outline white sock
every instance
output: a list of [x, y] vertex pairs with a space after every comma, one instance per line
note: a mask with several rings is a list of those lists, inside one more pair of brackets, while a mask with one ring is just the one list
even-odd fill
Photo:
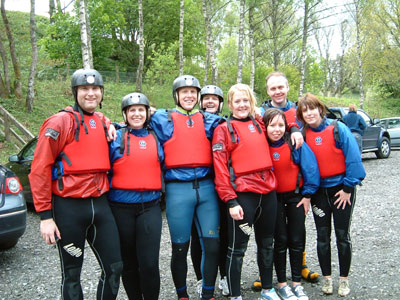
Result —
[[230, 297], [230, 300], [242, 300], [242, 296], [237, 296], [239, 297]]
[[262, 289], [261, 293], [264, 294], [271, 292], [272, 288], [270, 289]]

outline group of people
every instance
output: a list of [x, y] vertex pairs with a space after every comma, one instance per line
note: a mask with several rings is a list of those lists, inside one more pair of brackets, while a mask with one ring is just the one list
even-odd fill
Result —
[[[220, 87], [212, 85], [202, 87], [193, 75], [178, 76], [173, 83], [172, 94], [175, 104], [174, 109], [159, 109], [152, 115], [149, 101], [143, 93], [131, 93], [122, 98], [121, 108], [124, 124], [114, 124], [96, 109], [102, 104], [104, 89], [101, 75], [94, 69], [81, 69], [72, 74], [72, 87], [75, 103], [47, 119], [42, 125], [29, 177], [36, 209], [41, 217], [40, 232], [47, 244], [57, 244], [62, 270], [61, 299], [83, 299], [80, 276], [86, 239], [102, 268], [96, 299], [116, 299], [121, 276], [128, 299], [158, 300], [160, 289], [159, 258], [162, 222], [160, 196], [165, 193], [166, 213], [171, 241], [171, 272], [178, 300], [188, 300], [187, 281], [187, 255], [190, 247], [201, 299], [213, 299], [218, 268], [220, 273], [219, 288], [231, 299], [241, 299], [241, 269], [250, 236], [254, 228], [259, 276], [252, 286], [260, 289], [262, 300], [295, 299], [308, 300], [300, 281], [302, 276], [314, 281], [318, 275], [305, 267], [305, 218], [311, 206], [317, 230], [317, 251], [323, 277], [322, 290], [325, 294], [333, 294], [330, 241], [333, 216], [339, 258], [340, 274], [338, 294], [345, 297], [350, 291], [348, 277], [351, 259], [350, 223], [356, 197], [356, 187], [366, 177], [356, 141], [345, 124], [325, 118], [325, 106], [317, 97], [308, 93], [295, 104], [287, 100], [289, 85], [284, 73], [275, 72], [266, 77], [267, 94], [272, 98], [258, 108], [253, 91], [247, 84], [237, 84], [228, 89], [227, 98], [230, 117], [220, 117], [225, 97]], [[292, 287], [286, 282], [286, 257], [289, 248]], [[273, 288], [273, 264], [278, 278], [278, 289]]]

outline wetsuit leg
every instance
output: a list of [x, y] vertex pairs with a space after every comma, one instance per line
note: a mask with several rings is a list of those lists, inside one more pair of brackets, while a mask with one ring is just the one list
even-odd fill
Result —
[[260, 201], [257, 207], [254, 226], [255, 234], [255, 238], [257, 245], [257, 261], [263, 289], [272, 289], [273, 267], [273, 239], [275, 231], [277, 204], [276, 192], [274, 191], [267, 194], [258, 195]]
[[139, 265], [141, 288], [144, 300], [156, 300], [159, 298], [160, 284], [159, 259], [160, 245], [161, 239], [162, 221], [161, 210], [158, 203], [154, 203], [154, 206], [148, 206], [138, 214], [136, 227], [137, 229], [136, 251]]
[[314, 219], [317, 231], [317, 250], [319, 262], [323, 276], [327, 276], [331, 275], [331, 248], [330, 244], [331, 238], [331, 226], [332, 208], [329, 200], [329, 196], [325, 188], [320, 188], [313, 196], [311, 200], [312, 207]]
[[140, 283], [139, 269], [136, 250], [136, 232], [137, 234], [136, 224], [137, 212], [136, 205], [132, 204], [126, 204], [122, 203], [110, 202], [110, 206], [112, 211], [118, 228], [121, 246], [121, 254], [123, 262], [122, 281], [129, 300], [142, 300], [142, 293]]
[[290, 258], [292, 281], [297, 282], [301, 282], [301, 276], [303, 253], [305, 245], [305, 215], [303, 206], [296, 207], [298, 203], [301, 199], [301, 195], [290, 199], [287, 204], [287, 209], [288, 235], [289, 241], [288, 243]]
[[279, 193], [277, 196], [278, 200], [277, 201], [277, 214], [275, 230], [274, 253], [274, 262], [277, 278], [279, 283], [287, 282], [286, 273], [286, 265], [287, 257], [286, 259], [288, 244], [288, 232], [286, 214], [286, 206], [283, 198]]
[[76, 299], [80, 300], [84, 298], [80, 281], [80, 276], [83, 262], [86, 233], [86, 229], [89, 225], [91, 221], [90, 206], [90, 201], [86, 199], [63, 198], [53, 195], [53, 216], [61, 235], [61, 239], [57, 243], [60, 258], [62, 275], [61, 286], [61, 295], [64, 300]]
[[[340, 277], [347, 277], [349, 273], [351, 263], [352, 253], [352, 245], [350, 235], [350, 228], [352, 215], [356, 200], [356, 188], [351, 195], [350, 199], [351, 205], [346, 205], [344, 211], [342, 208], [338, 209], [334, 205], [333, 212], [333, 216], [335, 232], [337, 244], [340, 272]], [[336, 197], [332, 196], [332, 202], [336, 201]]]
[[174, 283], [179, 297], [187, 297], [186, 285], [187, 267], [187, 255], [191, 231], [191, 227], [193, 223], [194, 212], [197, 202], [196, 190], [193, 187], [193, 182], [172, 182], [166, 184], [166, 212], [172, 244], [171, 271]]
[[244, 212], [244, 218], [241, 220], [234, 220], [228, 213], [228, 248], [226, 264], [227, 271], [227, 280], [231, 298], [232, 297], [237, 297], [241, 295], [241, 290], [240, 283], [243, 258], [246, 251], [248, 242], [252, 229], [257, 207], [259, 203], [260, 195], [249, 193], [243, 193], [237, 192], [237, 200]]
[[202, 279], [201, 268], [202, 250], [199, 237], [197, 231], [196, 225], [193, 223], [191, 232], [190, 253], [192, 262], [196, 277], [197, 281], [201, 280]]
[[96, 257], [102, 270], [97, 291], [97, 300], [111, 300], [116, 299], [118, 293], [121, 273], [123, 268], [120, 250], [120, 244], [119, 235], [115, 220], [108, 203], [107, 196], [103, 195], [97, 198], [90, 198], [92, 209], [92, 214], [93, 220], [87, 232], [87, 240], [92, 249], [92, 250]]
[[216, 276], [218, 271], [219, 251], [219, 211], [214, 183], [210, 180], [203, 180], [199, 182], [197, 190], [197, 203], [194, 219], [198, 232], [203, 251], [202, 260], [202, 272], [203, 284], [202, 299], [211, 299], [214, 293]]
[[219, 209], [220, 215], [220, 227], [219, 234], [220, 240], [219, 261], [219, 270], [221, 278], [226, 277], [226, 259], [228, 247], [228, 243], [227, 222], [227, 207], [226, 203], [219, 199], [218, 200]]

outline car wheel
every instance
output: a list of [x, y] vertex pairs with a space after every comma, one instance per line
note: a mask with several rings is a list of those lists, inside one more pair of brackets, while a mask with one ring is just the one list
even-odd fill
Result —
[[391, 148], [389, 139], [387, 137], [383, 137], [378, 151], [375, 152], [376, 155], [378, 159], [387, 158], [390, 156]]
[[9, 249], [13, 247], [17, 244], [18, 240], [17, 238], [17, 240], [13, 240], [5, 242], [0, 244], [0, 250], [5, 250]]

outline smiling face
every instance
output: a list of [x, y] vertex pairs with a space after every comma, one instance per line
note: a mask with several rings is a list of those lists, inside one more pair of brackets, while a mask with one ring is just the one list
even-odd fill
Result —
[[178, 90], [178, 95], [179, 103], [182, 108], [187, 111], [191, 111], [195, 106], [197, 104], [198, 96], [198, 89], [194, 87], [183, 87], [179, 89]]
[[133, 129], [142, 129], [146, 120], [147, 112], [146, 107], [143, 105], [130, 105], [126, 110], [126, 119], [127, 117], [128, 127], [129, 127]]
[[267, 94], [270, 96], [273, 106], [278, 107], [285, 107], [287, 102], [287, 95], [289, 91], [289, 86], [287, 81], [285, 77], [281, 76], [273, 76], [268, 79], [267, 86]]
[[249, 98], [245, 92], [239, 90], [234, 92], [234, 94], [231, 101], [230, 100], [229, 106], [233, 116], [238, 119], [244, 119], [248, 117], [250, 115], [251, 109], [250, 99]]
[[281, 139], [283, 136], [285, 132], [286, 128], [285, 122], [281, 115], [277, 115], [271, 120], [267, 126], [267, 134], [270, 141], [275, 142]]
[[321, 124], [322, 120], [321, 113], [318, 107], [312, 108], [311, 108], [308, 106], [302, 108], [302, 115], [304, 120], [310, 127], [315, 128], [316, 128]]
[[82, 109], [83, 110], [89, 113], [93, 113], [101, 101], [102, 99], [102, 91], [100, 86], [84, 85], [77, 87], [77, 101], [79, 105]]
[[219, 100], [218, 96], [214, 95], [204, 95], [202, 99], [202, 107], [204, 110], [205, 111], [211, 113], [216, 113], [219, 107], [220, 100]]

